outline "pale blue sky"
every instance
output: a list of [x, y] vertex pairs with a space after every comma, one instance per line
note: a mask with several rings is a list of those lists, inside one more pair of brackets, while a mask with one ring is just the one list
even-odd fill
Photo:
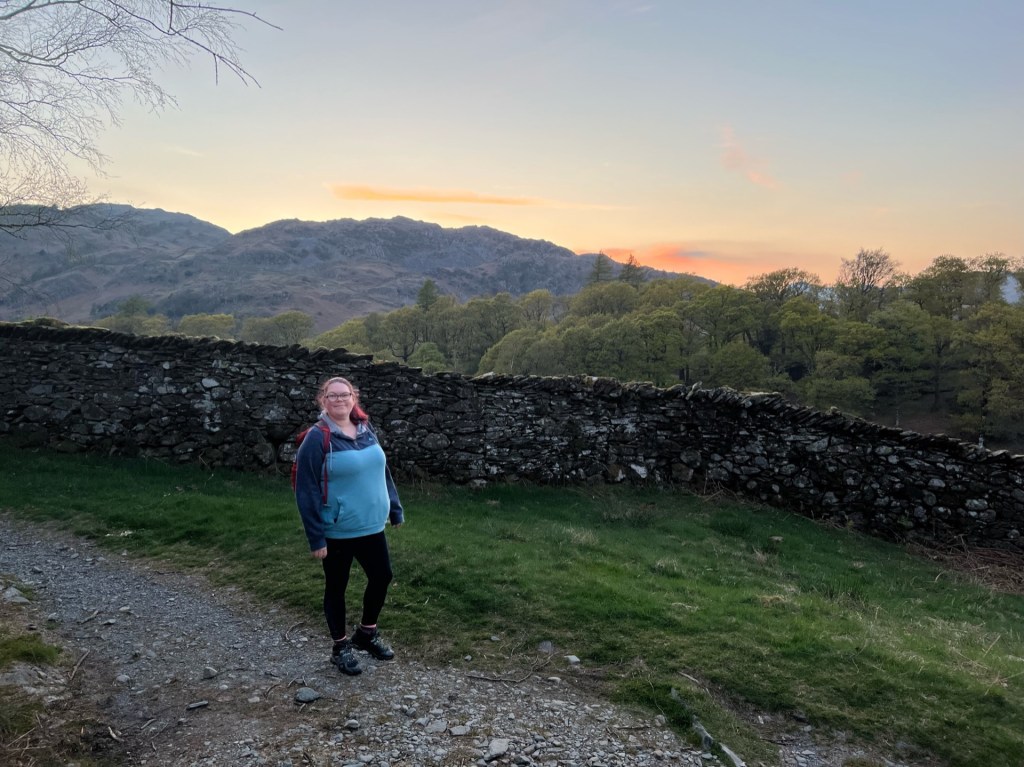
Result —
[[451, 226], [479, 224], [585, 251], [598, 251], [739, 284], [752, 275], [790, 266], [811, 270], [827, 280], [861, 248], [883, 248], [913, 274], [941, 255], [1024, 254], [1024, 50], [1024, 3], [1014, 0], [865, 2], [629, 0], [563, 0], [387, 2], [240, 0], [234, 6], [256, 11], [281, 31], [249, 23], [236, 35], [259, 89], [224, 76], [215, 85], [208, 62], [196, 59], [189, 71], [167, 71], [165, 81], [181, 109], [156, 116], [128, 105], [123, 124], [101, 137], [111, 173], [92, 186], [112, 200], [185, 212], [236, 231], [284, 218], [312, 220], [404, 216]]

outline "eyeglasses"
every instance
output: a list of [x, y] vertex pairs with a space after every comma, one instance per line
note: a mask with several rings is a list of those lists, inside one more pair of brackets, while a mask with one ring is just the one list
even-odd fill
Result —
[[353, 395], [350, 391], [345, 393], [327, 393], [324, 398], [332, 402], [347, 401], [351, 399]]

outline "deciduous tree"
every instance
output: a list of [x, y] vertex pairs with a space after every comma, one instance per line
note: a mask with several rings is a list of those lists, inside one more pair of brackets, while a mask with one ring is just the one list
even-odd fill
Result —
[[183, 335], [201, 337], [216, 337], [224, 339], [233, 339], [237, 320], [232, 314], [192, 314], [181, 317], [176, 330]]
[[778, 343], [780, 314], [783, 305], [792, 298], [806, 296], [813, 301], [817, 301], [822, 290], [818, 276], [804, 270], [789, 268], [762, 274], [748, 280], [744, 288], [757, 298], [756, 311], [758, 318], [754, 332], [754, 345], [763, 355], [770, 355]]
[[714, 351], [735, 339], [751, 340], [755, 334], [757, 319], [755, 297], [750, 293], [741, 289], [725, 285], [718, 285], [694, 298], [687, 306], [685, 310], [686, 317], [706, 333], [709, 348]]
[[368, 354], [372, 353], [373, 347], [370, 343], [364, 318], [354, 318], [333, 329], [319, 335], [309, 341], [309, 346], [313, 348], [321, 347], [328, 348], [343, 348], [353, 353]]
[[704, 385], [719, 386], [726, 386], [743, 391], [751, 391], [765, 389], [770, 379], [771, 366], [769, 359], [743, 340], [735, 340], [726, 344], [710, 355], [707, 361], [707, 379]]
[[241, 340], [263, 344], [283, 346], [298, 344], [308, 337], [312, 331], [314, 323], [312, 317], [300, 311], [295, 310], [281, 313], [272, 317], [250, 317], [244, 321], [239, 335]]
[[964, 371], [965, 380], [957, 396], [960, 411], [959, 420], [962, 429], [969, 435], [975, 436], [1017, 439], [1024, 434], [1024, 399], [1020, 394], [1020, 383], [1024, 378], [1024, 306], [988, 302], [967, 322], [961, 342], [966, 345], [967, 364]]
[[780, 338], [778, 347], [774, 353], [774, 357], [777, 367], [786, 371], [794, 381], [798, 381], [806, 375], [813, 372], [818, 352], [830, 348], [836, 336], [838, 321], [821, 310], [819, 306], [805, 296], [799, 296], [786, 301], [780, 313]]
[[617, 282], [598, 282], [586, 286], [569, 301], [569, 313], [578, 317], [585, 317], [593, 315], [606, 315], [610, 317], [621, 317], [635, 310], [639, 303], [639, 296], [637, 290], [629, 284]]
[[888, 253], [881, 249], [869, 250], [861, 249], [854, 259], [842, 259], [838, 277], [834, 286], [834, 292], [840, 316], [861, 321], [865, 321], [872, 311], [882, 308], [887, 302], [896, 298], [898, 290], [906, 278], [898, 270], [899, 264]]
[[406, 363], [424, 339], [424, 311], [418, 306], [408, 306], [392, 311], [384, 317], [381, 327], [381, 339], [389, 352], [396, 358]]
[[409, 357], [408, 364], [411, 366], [421, 368], [425, 374], [433, 374], [450, 368], [449, 364], [436, 344], [428, 341], [420, 344], [414, 353]]
[[555, 321], [555, 312], [556, 300], [554, 295], [549, 290], [539, 289], [531, 292], [520, 298], [518, 302], [522, 313], [522, 318], [524, 322], [542, 327], [550, 324]]

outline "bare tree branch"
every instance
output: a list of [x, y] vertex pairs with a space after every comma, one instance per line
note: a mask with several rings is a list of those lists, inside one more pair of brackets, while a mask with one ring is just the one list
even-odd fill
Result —
[[107, 160], [97, 147], [96, 138], [106, 126], [119, 124], [122, 101], [127, 95], [156, 111], [175, 105], [174, 97], [161, 86], [155, 75], [164, 64], [181, 65], [197, 54], [211, 58], [215, 81], [225, 69], [245, 84], [259, 85], [242, 63], [234, 39], [240, 20], [252, 20], [277, 29], [252, 11], [173, 0], [0, 0], [0, 231], [14, 234], [28, 227], [60, 225], [61, 211], [88, 202], [85, 182], [70, 173], [68, 159], [77, 158], [100, 174]]

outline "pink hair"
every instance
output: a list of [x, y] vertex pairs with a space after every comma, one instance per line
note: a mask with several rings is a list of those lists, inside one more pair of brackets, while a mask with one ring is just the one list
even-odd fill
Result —
[[359, 406], [359, 391], [350, 381], [343, 377], [335, 376], [327, 379], [320, 385], [316, 399], [319, 406], [323, 407], [323, 399], [329, 386], [334, 383], [341, 383], [347, 386], [353, 394], [354, 400], [352, 409], [349, 417], [352, 421], [363, 422], [369, 422], [369, 415]]

